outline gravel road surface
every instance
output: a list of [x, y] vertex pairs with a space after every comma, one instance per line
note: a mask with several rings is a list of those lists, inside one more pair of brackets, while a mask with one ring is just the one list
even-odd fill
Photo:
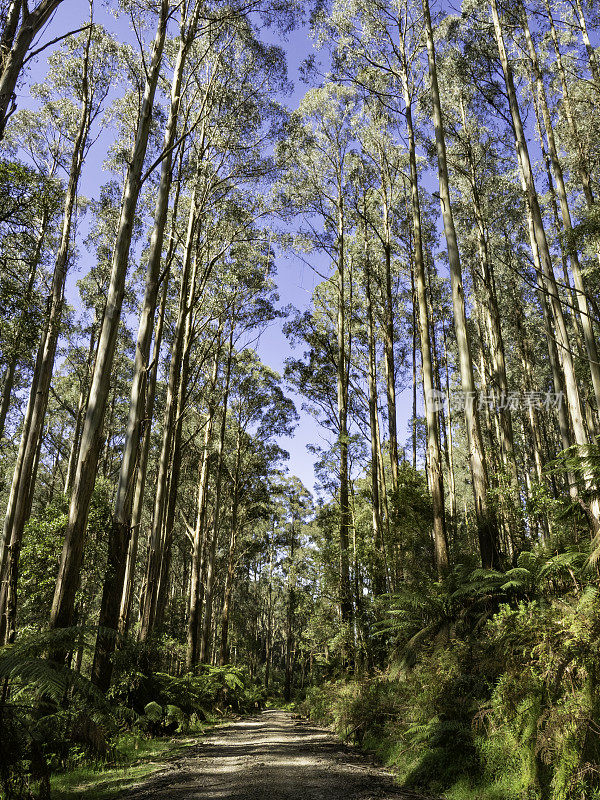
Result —
[[417, 796], [394, 787], [390, 774], [373, 764], [369, 758], [342, 744], [328, 732], [295, 718], [289, 713], [273, 710], [217, 729], [186, 752], [185, 756], [175, 759], [137, 788], [126, 793], [128, 800], [397, 800], [412, 800]]

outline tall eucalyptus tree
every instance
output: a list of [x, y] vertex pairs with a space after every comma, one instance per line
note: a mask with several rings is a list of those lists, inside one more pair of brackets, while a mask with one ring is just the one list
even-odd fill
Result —
[[287, 139], [282, 145], [281, 152], [287, 175], [282, 188], [290, 211], [302, 215], [305, 226], [300, 238], [308, 248], [320, 251], [330, 259], [335, 271], [336, 320], [335, 324], [337, 343], [334, 358], [337, 387], [337, 445], [339, 449], [339, 542], [340, 614], [343, 623], [350, 623], [354, 614], [350, 582], [349, 549], [351, 522], [349, 472], [349, 432], [348, 428], [350, 355], [347, 313], [349, 298], [347, 294], [349, 286], [346, 242], [349, 226], [347, 207], [347, 186], [349, 178], [349, 160], [353, 139], [350, 123], [356, 108], [354, 92], [346, 87], [329, 84], [321, 88], [309, 91], [293, 116]]
[[10, 496], [4, 524], [5, 556], [2, 566], [2, 588], [0, 592], [0, 614], [4, 622], [0, 624], [0, 638], [13, 635], [16, 601], [16, 587], [20, 546], [24, 528], [30, 513], [36, 476], [37, 461], [43, 430], [61, 323], [69, 259], [72, 249], [72, 231], [81, 174], [85, 159], [90, 147], [90, 130], [101, 114], [110, 86], [117, 58], [115, 45], [107, 34], [91, 22], [88, 31], [75, 39], [69, 40], [51, 60], [47, 106], [70, 150], [61, 234], [48, 301], [48, 314], [30, 392], [28, 407], [21, 436], [21, 447], [15, 466]]
[[133, 146], [126, 174], [117, 233], [112, 257], [110, 281], [105, 311], [101, 329], [87, 409], [83, 427], [76, 471], [71, 497], [68, 523], [60, 563], [50, 620], [51, 628], [68, 626], [72, 622], [75, 596], [83, 554], [85, 533], [90, 501], [94, 486], [111, 373], [121, 313], [135, 213], [142, 184], [144, 165], [153, 114], [154, 101], [162, 63], [168, 24], [173, 13], [173, 8], [168, 0], [161, 0], [156, 17], [156, 31], [147, 68], [146, 79]]

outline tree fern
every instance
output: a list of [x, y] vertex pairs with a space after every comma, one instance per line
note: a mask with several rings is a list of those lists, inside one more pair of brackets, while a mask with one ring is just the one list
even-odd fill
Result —
[[558, 587], [565, 592], [574, 592], [579, 596], [586, 582], [585, 573], [588, 555], [576, 549], [553, 554], [541, 549], [536, 552], [524, 552], [519, 555], [517, 566], [504, 572], [479, 568], [472, 570], [458, 564], [444, 579], [437, 581], [420, 580], [418, 584], [406, 586], [390, 597], [385, 618], [377, 628], [378, 635], [389, 637], [396, 645], [396, 657], [402, 667], [413, 666], [420, 652], [430, 646], [435, 645], [442, 633], [448, 638], [466, 636], [479, 632], [502, 603], [515, 604], [520, 600], [540, 598], [556, 593]]

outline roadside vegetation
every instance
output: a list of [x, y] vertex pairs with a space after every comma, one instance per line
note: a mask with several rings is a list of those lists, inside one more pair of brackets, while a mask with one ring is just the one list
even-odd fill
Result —
[[587, 556], [574, 549], [554, 556], [546, 551], [522, 553], [517, 566], [504, 573], [456, 570], [442, 582], [421, 583], [393, 598], [388, 623], [397, 649], [391, 665], [366, 677], [347, 677], [311, 687], [299, 707], [314, 720], [331, 726], [342, 738], [372, 752], [395, 773], [401, 785], [452, 800], [516, 800], [533, 797], [563, 798], [600, 796], [596, 786], [600, 749], [597, 722], [599, 711], [596, 685], [600, 627], [597, 584], [583, 568]]

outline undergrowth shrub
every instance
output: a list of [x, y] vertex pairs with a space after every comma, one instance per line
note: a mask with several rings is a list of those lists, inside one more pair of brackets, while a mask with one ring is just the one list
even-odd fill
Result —
[[[200, 665], [192, 672], [177, 676], [141, 667], [139, 663], [130, 664], [125, 669], [122, 660], [119, 671], [115, 676], [108, 694], [109, 699], [132, 709], [138, 716], [137, 725], [155, 736], [161, 732], [188, 731], [215, 713], [222, 716], [226, 713], [246, 713], [260, 708], [264, 700], [264, 690], [251, 682], [243, 669], [230, 665], [219, 667]], [[158, 715], [157, 708], [162, 710]]]
[[568, 601], [562, 600], [521, 602], [516, 608], [504, 606], [488, 625], [488, 634], [496, 652], [503, 655], [504, 671], [490, 699], [486, 733], [490, 738], [514, 741], [521, 756], [520, 770], [523, 795], [564, 800], [591, 796], [599, 787], [598, 765], [600, 761], [600, 705], [598, 678], [600, 620], [597, 588], [589, 586]]
[[178, 676], [153, 670], [152, 649], [148, 657], [143, 647], [126, 642], [117, 655], [117, 667], [112, 685], [106, 696], [92, 685], [90, 680], [71, 666], [49, 660], [48, 652], [74, 653], [84, 650], [90, 663], [97, 633], [96, 627], [80, 627], [21, 635], [16, 643], [0, 650], [0, 799], [5, 800], [49, 800], [51, 774], [70, 770], [83, 764], [94, 767], [117, 760], [117, 743], [128, 730], [149, 737], [198, 730], [211, 716], [254, 711], [262, 705], [264, 694], [262, 688], [252, 684], [243, 670], [235, 666], [213, 667], [201, 664], [194, 672]]
[[387, 671], [374, 677], [332, 682], [307, 691], [304, 711], [377, 755], [394, 770], [404, 786], [444, 796], [450, 800], [597, 800], [600, 796], [600, 601], [597, 587], [589, 583], [585, 557], [574, 550], [552, 555], [542, 552], [521, 554], [517, 567], [504, 574], [481, 570], [428, 585], [419, 598], [407, 588], [393, 603], [389, 629], [397, 632], [396, 657]]
[[6, 800], [38, 797], [43, 800], [50, 796], [50, 773], [72, 767], [83, 757], [104, 761], [113, 757], [113, 738], [128, 715], [127, 709], [112, 707], [91, 682], [69, 666], [48, 660], [47, 653], [54, 650], [72, 650], [91, 645], [94, 632], [79, 628], [72, 628], [21, 636], [15, 644], [0, 649], [0, 682], [3, 688], [0, 703], [0, 795]]

